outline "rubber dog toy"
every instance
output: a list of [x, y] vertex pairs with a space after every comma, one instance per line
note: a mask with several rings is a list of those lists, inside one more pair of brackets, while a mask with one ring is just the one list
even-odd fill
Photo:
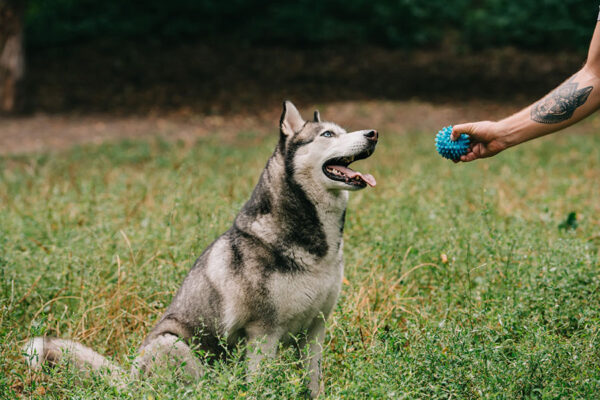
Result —
[[462, 133], [456, 141], [451, 140], [452, 126], [442, 128], [437, 134], [435, 140], [437, 152], [443, 157], [455, 161], [459, 160], [461, 156], [467, 154], [470, 141], [468, 135]]

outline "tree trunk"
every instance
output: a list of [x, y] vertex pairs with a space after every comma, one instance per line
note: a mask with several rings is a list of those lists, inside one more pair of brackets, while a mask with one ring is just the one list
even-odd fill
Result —
[[20, 111], [23, 103], [22, 94], [22, 86], [25, 70], [25, 64], [23, 38], [23, 17], [25, 6], [25, 0], [0, 0], [0, 112], [9, 113]]

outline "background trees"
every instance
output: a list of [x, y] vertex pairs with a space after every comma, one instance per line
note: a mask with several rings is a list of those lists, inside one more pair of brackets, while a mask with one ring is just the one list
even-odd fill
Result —
[[267, 0], [170, 0], [125, 1], [117, 0], [31, 0], [27, 15], [28, 44], [35, 46], [57, 44], [103, 37], [133, 37], [149, 40], [179, 40], [190, 38], [217, 40], [229, 39], [248, 44], [273, 44], [309, 46], [340, 43], [369, 44], [408, 48], [439, 45], [449, 33], [460, 46], [474, 49], [510, 45], [527, 49], [548, 50], [585, 48], [590, 35], [590, 24], [595, 21], [598, 4], [587, 0], [466, 0], [424, 0], [298, 0], [291, 2], [275, 2]]
[[[497, 82], [498, 91], [482, 83], [480, 92], [502, 94], [502, 88], [516, 89], [505, 79], [508, 69], [514, 74], [530, 71], [532, 75], [522, 87], [538, 95], [537, 88], [561, 80], [572, 65], [560, 66], [573, 60], [579, 65], [591, 36], [597, 13], [597, 3], [586, 0], [455, 0], [344, 0], [277, 2], [266, 0], [131, 0], [29, 0], [26, 8], [24, 0], [0, 0], [0, 111], [11, 112], [23, 107], [56, 112], [76, 108], [99, 110], [131, 108], [143, 103], [142, 109], [153, 102], [180, 107], [199, 97], [207, 99], [227, 85], [226, 96], [237, 86], [243, 95], [261, 86], [278, 98], [281, 94], [264, 85], [289, 88], [293, 83], [322, 94], [321, 84], [340, 80], [341, 65], [354, 65], [355, 74], [342, 79], [353, 82], [365, 81], [349, 93], [341, 83], [327, 92], [333, 97], [362, 97], [394, 98], [397, 93], [411, 97], [418, 92], [431, 94], [461, 88], [477, 88], [476, 82]], [[275, 49], [295, 51], [290, 57], [304, 60], [303, 71], [298, 73], [275, 66], [285, 64]], [[437, 60], [434, 64], [418, 65], [416, 77], [410, 65], [412, 54], [397, 53], [428, 50]], [[512, 47], [520, 53], [491, 57], [483, 52], [500, 47]], [[466, 56], [500, 60], [500, 64], [484, 66], [483, 62], [466, 60]], [[479, 71], [503, 71], [499, 76], [478, 77]], [[535, 60], [529, 57], [532, 52], [548, 54], [545, 60]], [[576, 57], [565, 57], [558, 54], [563, 51], [579, 53]], [[465, 58], [464, 65], [456, 65], [457, 58]], [[215, 81], [215, 70], [223, 79]], [[297, 77], [311, 70], [311, 76]], [[265, 82], [259, 79], [268, 70]], [[207, 105], [203, 108], [212, 112], [213, 106]], [[515, 60], [510, 66], [503, 59]], [[538, 64], [538, 71], [529, 67]], [[264, 92], [255, 96], [264, 99]]]
[[25, 2], [17, 0], [0, 0], [0, 111], [5, 112], [13, 112], [20, 108], [22, 100], [22, 81], [24, 76], [25, 68], [23, 37], [24, 33], [23, 19], [23, 15], [25, 8]]

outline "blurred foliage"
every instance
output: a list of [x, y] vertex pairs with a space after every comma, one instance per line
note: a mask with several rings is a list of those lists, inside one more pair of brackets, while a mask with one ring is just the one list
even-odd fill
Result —
[[419, 46], [451, 46], [475, 48], [511, 45], [528, 49], [583, 49], [587, 47], [596, 17], [597, 2], [586, 0], [455, 0], [450, 3], [443, 0], [332, 0], [328, 1], [300, 0], [289, 2], [262, 0], [231, 0], [226, 2], [214, 0], [124, 1], [120, 0], [30, 0], [27, 18], [28, 41], [30, 46], [48, 46], [100, 38], [119, 39], [144, 39], [157, 41], [188, 40], [231, 40], [246, 44], [271, 44], [291, 46], [309, 46], [333, 44], [375, 44], [393, 47], [412, 48]]

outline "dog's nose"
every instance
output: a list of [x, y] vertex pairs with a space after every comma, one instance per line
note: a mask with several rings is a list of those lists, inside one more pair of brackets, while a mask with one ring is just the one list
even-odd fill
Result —
[[375, 130], [371, 130], [364, 134], [366, 138], [373, 141], [377, 141], [378, 139], [378, 132]]

